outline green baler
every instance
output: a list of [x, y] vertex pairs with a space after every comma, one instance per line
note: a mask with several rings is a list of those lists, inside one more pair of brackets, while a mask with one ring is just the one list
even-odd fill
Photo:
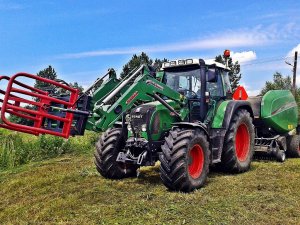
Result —
[[272, 128], [276, 132], [279, 134], [283, 134], [289, 132], [297, 127], [298, 119], [298, 107], [294, 97], [290, 91], [286, 90], [273, 90], [268, 92], [262, 97], [261, 104], [261, 116], [260, 114], [262, 120], [267, 126]]

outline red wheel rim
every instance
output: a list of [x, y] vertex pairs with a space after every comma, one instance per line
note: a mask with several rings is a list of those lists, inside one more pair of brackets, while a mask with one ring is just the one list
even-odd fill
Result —
[[240, 124], [237, 130], [236, 134], [235, 145], [236, 155], [239, 161], [244, 162], [242, 161], [246, 161], [249, 152], [250, 146], [250, 135], [247, 127], [246, 124], [242, 123], [244, 124]]
[[202, 147], [198, 144], [195, 144], [190, 151], [190, 158], [191, 162], [188, 167], [188, 171], [190, 175], [193, 179], [195, 179], [199, 178], [203, 169], [204, 163], [204, 155]]

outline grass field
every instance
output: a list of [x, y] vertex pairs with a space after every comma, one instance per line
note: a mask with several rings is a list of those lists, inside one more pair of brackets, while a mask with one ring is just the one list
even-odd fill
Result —
[[236, 175], [223, 174], [218, 172], [211, 172], [206, 187], [189, 194], [169, 192], [160, 181], [158, 167], [142, 169], [140, 177], [127, 179], [118, 181], [106, 180], [99, 176], [94, 167], [92, 154], [82, 155], [65, 155], [61, 157], [41, 162], [35, 162], [0, 172], [0, 218], [1, 224], [300, 224], [300, 159], [289, 159], [284, 164], [267, 161], [254, 162], [250, 172]]

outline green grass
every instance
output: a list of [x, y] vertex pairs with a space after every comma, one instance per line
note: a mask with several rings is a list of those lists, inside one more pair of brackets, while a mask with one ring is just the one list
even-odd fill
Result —
[[284, 163], [266, 161], [254, 162], [250, 171], [243, 174], [233, 175], [211, 172], [206, 186], [190, 194], [170, 192], [161, 183], [158, 172], [158, 167], [146, 168], [142, 169], [140, 177], [121, 180], [117, 181], [104, 179], [98, 175], [94, 167], [92, 153], [82, 155], [69, 155], [41, 162], [32, 163], [0, 172], [0, 218], [1, 224], [300, 224], [300, 159], [289, 159]]
[[90, 152], [99, 136], [99, 134], [92, 132], [86, 132], [85, 136], [66, 139], [48, 135], [41, 135], [37, 137], [35, 136], [3, 129], [0, 129], [0, 170], [11, 168], [33, 161], [37, 161], [56, 157], [68, 153], [76, 153], [81, 154], [85, 152]]

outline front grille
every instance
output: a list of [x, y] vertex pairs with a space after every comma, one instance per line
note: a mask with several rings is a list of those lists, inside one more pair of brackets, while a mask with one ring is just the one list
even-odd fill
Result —
[[140, 106], [135, 108], [131, 111], [130, 118], [130, 123], [133, 130], [135, 134], [137, 134], [141, 132], [142, 125], [145, 124], [149, 124], [149, 121], [152, 113], [155, 108], [156, 107], [152, 106], [144, 105], [145, 106]]

